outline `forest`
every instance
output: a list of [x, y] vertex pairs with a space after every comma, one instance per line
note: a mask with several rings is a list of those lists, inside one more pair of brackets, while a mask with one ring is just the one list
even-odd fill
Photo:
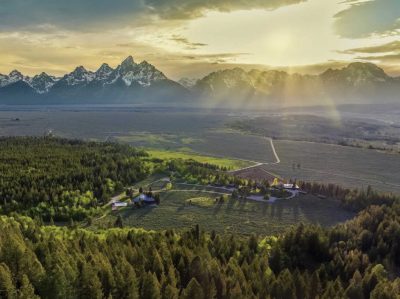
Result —
[[81, 229], [73, 229], [66, 227], [42, 226], [27, 216], [10, 217], [2, 216], [0, 220], [0, 288], [2, 298], [182, 298], [192, 299], [223, 298], [370, 298], [400, 298], [400, 279], [398, 273], [400, 262], [400, 203], [389, 206], [372, 206], [363, 211], [352, 221], [329, 229], [301, 224], [280, 236], [273, 237], [206, 234], [197, 226], [183, 233], [177, 233], [171, 230], [151, 232], [130, 228], [117, 228], [94, 232]]
[[145, 178], [152, 172], [153, 163], [146, 158], [147, 154], [126, 145], [111, 143], [85, 142], [77, 140], [69, 140], [44, 137], [37, 138], [33, 137], [17, 138], [0, 138], [0, 213], [7, 214], [14, 212], [21, 213], [33, 217], [40, 217], [44, 220], [65, 221], [70, 219], [81, 220], [96, 213], [100, 204], [116, 192], [121, 191], [129, 184]]
[[115, 226], [104, 230], [90, 230], [78, 226], [44, 225], [43, 220], [63, 221], [68, 219], [83, 220], [96, 212], [108, 197], [132, 183], [141, 180], [158, 171], [168, 171], [173, 176], [204, 183], [215, 182], [252, 186], [255, 182], [232, 177], [216, 166], [185, 160], [164, 161], [151, 158], [144, 152], [125, 145], [47, 138], [2, 138], [0, 142], [1, 153], [0, 164], [0, 249], [0, 298], [112, 298], [183, 299], [273, 298], [282, 299], [301, 298], [398, 299], [400, 292], [400, 200], [395, 195], [378, 193], [370, 188], [366, 190], [350, 190], [334, 185], [299, 182], [302, 188], [312, 193], [335, 197], [350, 209], [360, 211], [353, 220], [328, 228], [301, 223], [276, 236], [205, 233], [197, 223], [184, 231], [165, 230], [150, 231], [124, 226], [122, 221], [116, 221]]

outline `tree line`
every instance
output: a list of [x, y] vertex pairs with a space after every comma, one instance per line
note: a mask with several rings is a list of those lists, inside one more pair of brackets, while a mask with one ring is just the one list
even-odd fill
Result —
[[135, 149], [127, 145], [112, 143], [85, 142], [77, 140], [71, 140], [42, 137], [9, 137], [11, 138], [0, 138], [0, 213], [7, 214], [15, 212], [25, 214], [32, 217], [39, 216], [44, 220], [65, 221], [70, 219], [81, 220], [98, 212], [98, 206], [116, 192], [122, 191], [125, 186], [144, 179], [152, 172], [153, 164], [147, 157], [147, 153]]

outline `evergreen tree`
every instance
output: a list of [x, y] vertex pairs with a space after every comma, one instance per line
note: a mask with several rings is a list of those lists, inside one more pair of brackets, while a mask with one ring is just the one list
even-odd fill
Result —
[[1, 262], [0, 267], [0, 297], [3, 298], [10, 299], [15, 298], [16, 292], [14, 284], [13, 285], [12, 275], [7, 265]]
[[99, 299], [103, 298], [103, 294], [101, 282], [100, 282], [99, 278], [93, 268], [85, 263], [83, 265], [81, 273], [80, 278], [79, 297], [83, 299], [88, 299], [92, 298]]
[[184, 290], [181, 298], [184, 299], [203, 299], [204, 297], [203, 289], [202, 288], [196, 279], [197, 278], [192, 278], [187, 286]]
[[148, 272], [144, 274], [143, 280], [141, 288], [141, 299], [159, 299], [161, 298], [160, 291], [160, 287], [159, 283], [155, 274], [150, 272]]
[[29, 279], [25, 273], [22, 277], [21, 282], [21, 286], [19, 290], [18, 291], [18, 299], [39, 299], [39, 296], [36, 295], [35, 292], [34, 288], [29, 280]]

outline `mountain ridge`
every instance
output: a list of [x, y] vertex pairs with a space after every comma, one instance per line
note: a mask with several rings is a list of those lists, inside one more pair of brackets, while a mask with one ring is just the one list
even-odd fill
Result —
[[184, 78], [178, 81], [171, 80], [162, 72], [145, 60], [137, 64], [132, 56], [128, 56], [115, 69], [104, 63], [95, 71], [88, 70], [83, 66], [78, 66], [71, 72], [59, 77], [49, 75], [44, 72], [32, 77], [26, 76], [16, 70], [11, 71], [9, 75], [0, 75], [0, 103], [46, 103], [61, 104], [72, 103], [76, 104], [99, 103], [119, 103], [156, 102], [165, 104], [169, 102], [187, 102], [201, 105], [221, 101], [227, 104], [243, 103], [256, 105], [260, 104], [277, 103], [281, 101], [288, 103], [295, 102], [299, 99], [307, 103], [317, 102], [324, 99], [346, 103], [353, 101], [370, 102], [378, 97], [380, 101], [397, 101], [396, 93], [400, 92], [400, 78], [387, 75], [383, 69], [373, 63], [354, 62], [340, 69], [329, 69], [317, 75], [290, 73], [278, 70], [262, 70], [254, 69], [246, 71], [239, 67], [215, 71], [197, 80]]
[[[173, 100], [173, 98], [182, 98], [187, 96], [187, 89], [178, 83], [168, 78], [157, 68], [146, 61], [136, 63], [132, 56], [128, 56], [115, 68], [110, 67], [108, 64], [104, 63], [95, 71], [88, 70], [83, 66], [78, 66], [71, 72], [59, 77], [50, 76], [44, 72], [31, 78], [32, 77], [22, 75], [19, 71], [14, 70], [8, 75], [4, 75], [0, 74], [0, 103], [4, 103], [8, 104], [25, 102], [30, 103], [88, 103], [106, 103], [107, 101], [116, 102], [143, 101], [149, 99], [156, 102], [162, 100]], [[25, 90], [22, 94], [20, 89]]]

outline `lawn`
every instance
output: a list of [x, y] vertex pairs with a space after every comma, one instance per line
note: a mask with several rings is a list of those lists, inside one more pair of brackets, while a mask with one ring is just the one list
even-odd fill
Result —
[[217, 165], [221, 167], [225, 167], [232, 170], [243, 168], [249, 166], [254, 165], [252, 162], [234, 159], [216, 157], [212, 156], [202, 155], [190, 152], [164, 151], [162, 150], [150, 149], [145, 150], [153, 157], [163, 159], [191, 159], [203, 163], [208, 163]]
[[[214, 230], [220, 233], [230, 233], [271, 235], [281, 233], [290, 227], [301, 222], [308, 223], [318, 223], [324, 226], [330, 226], [351, 218], [355, 215], [341, 208], [339, 202], [331, 199], [322, 199], [309, 195], [289, 200], [280, 200], [274, 203], [266, 203], [247, 200], [235, 200], [228, 197], [222, 204], [216, 200], [220, 195], [195, 190], [189, 191], [172, 191], [161, 192], [161, 204], [157, 206], [149, 206], [139, 209], [127, 208], [119, 212], [123, 219], [123, 225], [151, 230], [159, 230], [170, 229], [183, 230], [198, 224], [204, 230], [209, 231]], [[92, 224], [96, 227], [103, 227], [114, 223], [118, 214], [112, 214]]]

